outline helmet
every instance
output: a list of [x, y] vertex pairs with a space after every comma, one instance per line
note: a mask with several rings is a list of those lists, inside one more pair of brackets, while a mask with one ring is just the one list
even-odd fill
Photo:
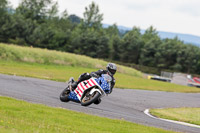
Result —
[[108, 63], [106, 69], [107, 67], [107, 70], [110, 75], [114, 75], [116, 73], [117, 67], [114, 63]]

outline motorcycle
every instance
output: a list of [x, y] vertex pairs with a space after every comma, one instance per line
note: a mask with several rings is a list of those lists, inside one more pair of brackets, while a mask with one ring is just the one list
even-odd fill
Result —
[[92, 104], [92, 103], [97, 104], [98, 104], [101, 102], [101, 98], [110, 93], [111, 82], [112, 80], [111, 76], [107, 74], [102, 74], [102, 76], [100, 77], [91, 77], [90, 79], [80, 82], [74, 90], [72, 90], [71, 85], [73, 82], [73, 80], [69, 80], [68, 85], [62, 92], [60, 95], [60, 100], [63, 102], [73, 101], [76, 102], [81, 103], [82, 106], [88, 106]]

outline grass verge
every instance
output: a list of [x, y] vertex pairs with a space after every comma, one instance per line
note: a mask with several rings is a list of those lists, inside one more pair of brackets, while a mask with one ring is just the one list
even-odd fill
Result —
[[109, 133], [109, 132], [120, 133], [130, 132], [131, 133], [172, 133], [172, 131], [168, 131], [152, 127], [149, 127], [129, 122], [122, 120], [117, 120], [90, 115], [82, 113], [70, 111], [65, 109], [54, 108], [43, 105], [30, 103], [5, 97], [0, 97], [0, 132], [8, 133], [13, 132], [21, 132], [19, 133], [28, 132], [46, 132], [51, 133], [60, 132], [75, 133], [100, 133], [104, 132]]
[[164, 109], [154, 109], [150, 110], [150, 113], [155, 116], [162, 118], [174, 120], [179, 121], [185, 122], [193, 124], [200, 125], [200, 108], [168, 108]]
[[[49, 64], [49, 65], [45, 64], [31, 63], [18, 62], [8, 61], [4, 61], [0, 60], [0, 73], [15, 75], [32, 77], [51, 80], [60, 81], [64, 82], [70, 78], [70, 77], [74, 77], [76, 80], [79, 76], [79, 75], [85, 72], [90, 72], [98, 70], [99, 69], [89, 68], [68, 66], [58, 65]], [[190, 87], [173, 84], [169, 83], [150, 80], [145, 79], [129, 75], [120, 73], [117, 73], [115, 77], [116, 79], [116, 83], [115, 87], [122, 88], [138, 89], [147, 90], [152, 90], [156, 91], [156, 90], [160, 91], [179, 92], [191, 92], [195, 93], [200, 92], [200, 88]]]
[[[95, 71], [99, 69], [104, 69], [107, 64], [107, 62], [98, 59], [94, 59], [86, 56], [56, 51], [44, 49], [28, 47], [24, 47], [13, 45], [4, 44], [0, 43], [0, 73], [24, 76], [33, 77], [52, 80], [61, 81], [65, 81], [72, 77], [76, 79], [80, 76], [79, 75], [85, 72], [90, 72]], [[118, 64], [118, 71], [116, 75], [116, 83], [115, 87], [122, 88], [138, 89], [151, 90], [165, 91], [174, 92], [188, 92], [195, 93], [200, 92], [200, 88], [189, 87], [162, 82], [149, 80], [142, 78], [142, 73], [134, 69], [127, 67], [122, 66]]]
[[[0, 43], [0, 60], [11, 61], [26, 62], [33, 63], [44, 64], [49, 65], [47, 64], [56, 65], [68, 66], [77, 67], [89, 68], [96, 69], [104, 69], [108, 62], [102, 60], [96, 59], [82, 55], [78, 55], [70, 53], [44, 49], [28, 47], [24, 47], [20, 46], [5, 44]], [[138, 77], [142, 77], [142, 73], [132, 68], [126, 67], [121, 65], [117, 65], [118, 69], [118, 72], [129, 75]]]
[[[0, 73], [15, 75], [25, 76], [51, 80], [59, 81], [63, 82], [67, 80], [71, 77], [75, 77], [76, 80], [82, 72], [90, 72], [98, 70], [98, 69], [89, 68], [77, 67], [68, 66], [56, 65], [49, 65], [33, 63], [14, 62], [10, 61], [1, 61], [0, 59]], [[116, 86], [114, 87], [123, 88], [138, 89], [149, 90], [153, 90], [177, 92], [200, 92], [200, 88], [190, 87], [173, 84], [162, 82], [140, 78], [120, 73], [117, 73], [115, 77], [116, 77]]]

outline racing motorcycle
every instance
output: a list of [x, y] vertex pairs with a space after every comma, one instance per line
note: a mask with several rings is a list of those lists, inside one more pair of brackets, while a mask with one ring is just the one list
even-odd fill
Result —
[[73, 82], [72, 78], [69, 80], [68, 85], [62, 92], [60, 95], [60, 100], [63, 102], [73, 101], [76, 102], [81, 103], [82, 106], [88, 106], [93, 103], [95, 104], [99, 104], [101, 102], [101, 98], [110, 93], [111, 89], [110, 91], [111, 83], [112, 79], [110, 75], [106, 74], [102, 74], [102, 76], [100, 77], [91, 77], [90, 79], [80, 82], [74, 90], [72, 90], [71, 85]]

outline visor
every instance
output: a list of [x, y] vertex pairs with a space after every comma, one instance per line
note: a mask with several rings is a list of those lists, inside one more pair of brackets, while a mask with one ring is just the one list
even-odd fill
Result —
[[116, 70], [110, 69], [108, 69], [111, 74], [114, 75], [116, 72]]

